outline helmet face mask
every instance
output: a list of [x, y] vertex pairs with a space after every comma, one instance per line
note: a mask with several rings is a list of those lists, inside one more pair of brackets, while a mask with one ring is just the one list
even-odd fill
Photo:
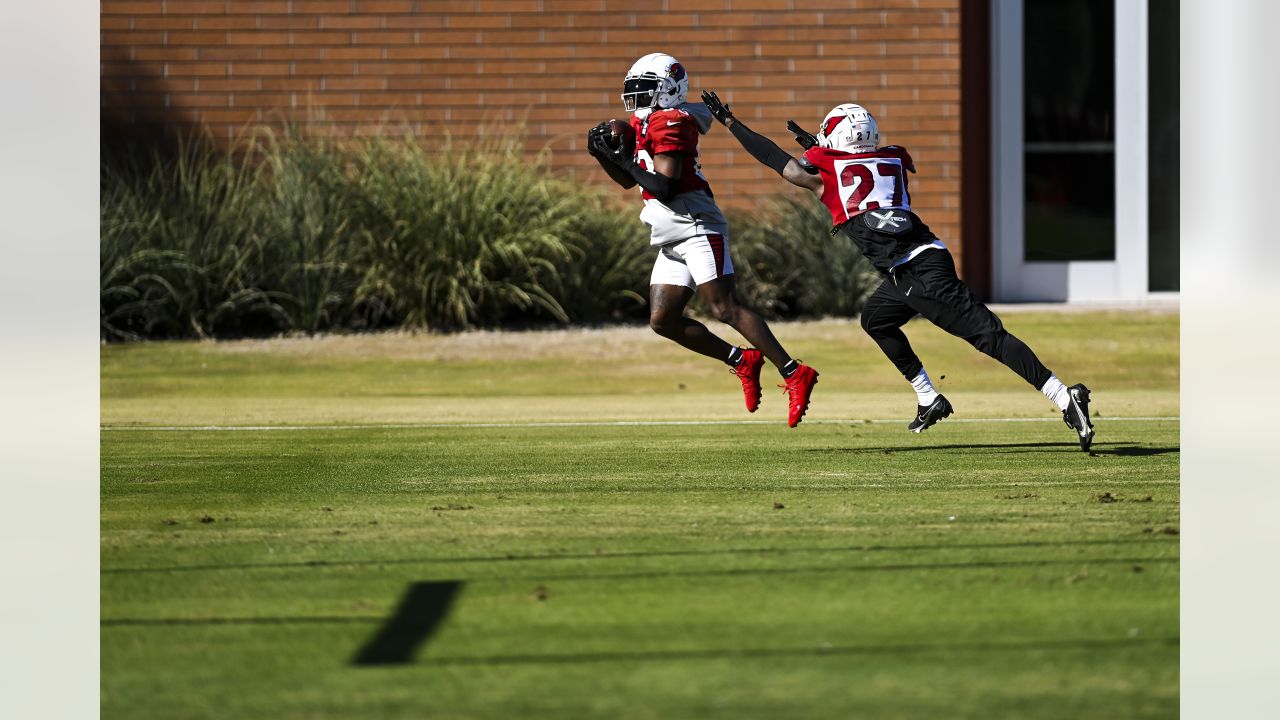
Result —
[[621, 97], [626, 111], [634, 111], [638, 109], [651, 108], [656, 105], [660, 82], [656, 77], [628, 77], [624, 82], [624, 88]]
[[851, 103], [846, 103], [833, 108], [824, 119], [817, 135], [820, 147], [854, 153], [875, 151], [879, 141], [878, 127], [874, 118], [864, 107]]
[[621, 96], [625, 110], [632, 112], [649, 109], [677, 107], [687, 101], [688, 77], [684, 68], [674, 57], [661, 53], [654, 53], [638, 59], [626, 75]]

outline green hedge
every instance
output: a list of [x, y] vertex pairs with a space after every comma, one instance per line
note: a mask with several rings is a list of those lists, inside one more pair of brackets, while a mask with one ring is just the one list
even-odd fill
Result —
[[[428, 150], [412, 137], [376, 136], [338, 140], [259, 130], [243, 138], [231, 152], [217, 152], [207, 143], [184, 143], [174, 154], [132, 153], [103, 158], [101, 182], [100, 327], [105, 339], [220, 337], [403, 327], [443, 330], [520, 325], [643, 321], [652, 253], [636, 207], [618, 203], [618, 197], [550, 173], [545, 152], [530, 159], [514, 135], [493, 134], [473, 145], [450, 143]], [[869, 288], [868, 268], [845, 237], [829, 238], [822, 208], [808, 198], [793, 197], [775, 202], [758, 214], [730, 218], [742, 298], [771, 318], [856, 314]]]

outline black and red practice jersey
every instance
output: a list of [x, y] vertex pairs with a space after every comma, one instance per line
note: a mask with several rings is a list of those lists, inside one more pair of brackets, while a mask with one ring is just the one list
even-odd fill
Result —
[[838, 226], [869, 210], [889, 208], [911, 211], [906, 172], [915, 169], [909, 153], [902, 146], [887, 146], [867, 153], [851, 153], [813, 146], [804, 153], [803, 160], [817, 169], [824, 185], [821, 200], [832, 214], [833, 226]]
[[[697, 120], [682, 108], [655, 110], [642, 119], [632, 115], [631, 124], [636, 134], [636, 160], [646, 171], [653, 172], [655, 155], [662, 153], [679, 153], [683, 155], [681, 176], [677, 181], [676, 194], [705, 189], [710, 195], [710, 185], [701, 173], [698, 152], [699, 131]], [[652, 195], [642, 189], [642, 198], [654, 199]]]

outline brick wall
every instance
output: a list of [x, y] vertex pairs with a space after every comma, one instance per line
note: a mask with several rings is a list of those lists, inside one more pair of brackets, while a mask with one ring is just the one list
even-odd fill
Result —
[[[883, 142], [909, 146], [921, 171], [912, 181], [914, 204], [927, 223], [954, 247], [959, 246], [960, 108], [960, 0], [664, 0], [470, 0], [450, 2], [403, 0], [103, 1], [101, 5], [102, 115], [115, 131], [205, 125], [219, 138], [228, 138], [247, 124], [276, 122], [288, 116], [342, 132], [376, 132], [383, 123], [406, 124], [423, 136], [466, 135], [487, 120], [525, 118], [531, 149], [549, 144], [553, 165], [589, 182], [608, 183], [582, 150], [585, 130], [601, 120], [624, 115], [618, 96], [623, 75], [635, 58], [656, 50], [676, 55], [691, 73], [691, 101], [705, 88], [716, 89], [745, 121], [789, 150], [797, 150], [784, 126], [790, 117], [813, 130], [832, 105], [853, 100], [867, 106], [879, 119]], [[702, 164], [723, 205], [743, 207], [760, 197], [789, 191], [788, 185], [746, 155], [719, 126], [703, 139]]]

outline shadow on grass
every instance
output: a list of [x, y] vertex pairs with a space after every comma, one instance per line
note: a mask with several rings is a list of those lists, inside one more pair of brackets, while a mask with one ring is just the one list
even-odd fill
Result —
[[100, 574], [134, 574], [294, 568], [373, 567], [389, 565], [495, 563], [512, 562], [606, 560], [681, 557], [818, 553], [946, 551], [953, 550], [1020, 549], [1151, 544], [1170, 541], [1147, 537], [1087, 540], [1031, 541], [1004, 543], [972, 543], [905, 545], [862, 545], [833, 547], [747, 548], [734, 548], [621, 552], [607, 552], [543, 555], [521, 554], [435, 558], [413, 558], [338, 560], [316, 560], [268, 563], [239, 563], [160, 567], [102, 568]]
[[[849, 448], [808, 448], [805, 452], [824, 454], [855, 454], [888, 455], [899, 453], [924, 452], [946, 452], [953, 453], [957, 451], [1023, 453], [1045, 452], [1082, 454], [1077, 443], [1036, 442], [1017, 443], [924, 445], [915, 446], [871, 447]], [[1179, 452], [1181, 447], [1145, 447], [1133, 445], [1113, 446], [1102, 444], [1095, 444], [1089, 454], [1098, 456], [1109, 455], [1124, 457], [1147, 457]]]

